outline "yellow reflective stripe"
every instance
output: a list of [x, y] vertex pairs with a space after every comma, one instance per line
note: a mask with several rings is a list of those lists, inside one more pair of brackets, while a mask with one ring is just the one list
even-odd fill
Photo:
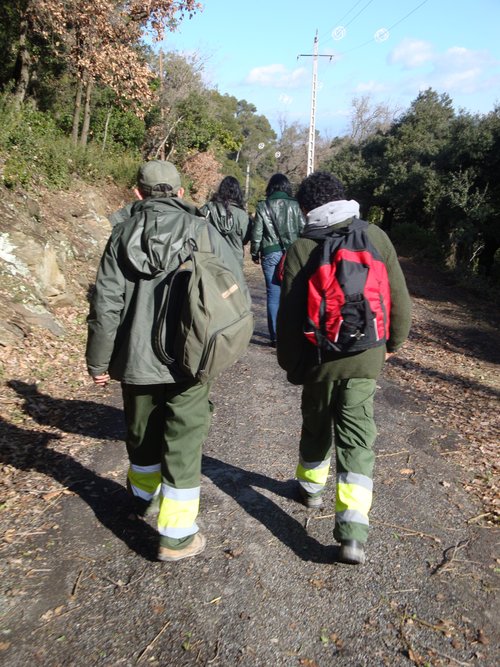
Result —
[[171, 537], [182, 537], [196, 532], [196, 526], [195, 522], [199, 509], [199, 497], [189, 500], [179, 500], [162, 496], [160, 499], [160, 509], [158, 519], [158, 531], [163, 535]]
[[[145, 472], [143, 467], [140, 471], [138, 466], [130, 466], [128, 473], [128, 478], [133, 490], [134, 494], [143, 498], [148, 499], [152, 498], [158, 490], [158, 488], [161, 482], [161, 473], [159, 468]], [[152, 465], [151, 468], [155, 468]]]
[[347, 510], [358, 512], [367, 517], [372, 503], [372, 494], [371, 490], [356, 484], [348, 484], [337, 481], [336, 498], [336, 512], [341, 512]]
[[330, 464], [329, 466], [329, 460], [324, 462], [320, 462], [316, 468], [306, 468], [300, 462], [297, 466], [296, 471], [296, 479], [318, 484], [325, 485], [327, 480]]
[[168, 537], [181, 538], [195, 533], [198, 529], [195, 522], [199, 509], [200, 486], [196, 487], [184, 489], [180, 489], [172, 487], [166, 484], [162, 484], [161, 491], [159, 516], [158, 517], [158, 530], [160, 534]]

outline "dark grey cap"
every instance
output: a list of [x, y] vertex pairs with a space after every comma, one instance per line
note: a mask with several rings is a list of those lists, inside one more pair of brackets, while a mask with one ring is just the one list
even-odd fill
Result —
[[139, 169], [137, 177], [137, 183], [139, 187], [153, 188], [161, 184], [170, 185], [175, 195], [181, 187], [181, 181], [180, 176], [175, 166], [171, 163], [167, 161], [157, 160], [153, 160], [143, 164]]

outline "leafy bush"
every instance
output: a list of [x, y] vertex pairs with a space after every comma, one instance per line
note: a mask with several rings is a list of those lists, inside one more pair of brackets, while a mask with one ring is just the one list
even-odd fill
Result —
[[94, 182], [110, 179], [122, 185], [129, 186], [134, 182], [138, 166], [141, 160], [139, 152], [114, 143], [109, 142], [103, 153], [100, 145], [90, 143], [88, 147], [74, 146], [70, 139], [58, 127], [53, 117], [48, 113], [38, 111], [30, 105], [26, 105], [17, 110], [6, 94], [0, 97], [0, 153], [3, 158], [3, 171], [0, 176], [7, 187], [21, 186], [26, 188], [35, 183], [58, 189], [63, 189], [69, 186], [72, 176], [76, 175], [87, 181]]
[[441, 245], [435, 233], [429, 229], [425, 229], [413, 223], [402, 223], [396, 225], [391, 229], [390, 236], [399, 254], [403, 256], [415, 259], [422, 259], [438, 264], [442, 262], [443, 256]]
[[111, 179], [118, 184], [130, 187], [135, 184], [137, 171], [142, 159], [139, 151], [130, 151], [116, 145], [110, 144], [103, 154], [99, 145], [91, 144], [87, 147], [73, 147], [73, 173], [88, 182], [96, 182]]

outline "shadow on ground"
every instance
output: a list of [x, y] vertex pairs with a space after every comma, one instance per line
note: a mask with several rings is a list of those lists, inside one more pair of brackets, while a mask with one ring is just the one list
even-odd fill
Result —
[[265, 490], [275, 495], [292, 500], [297, 500], [297, 488], [294, 480], [280, 481], [261, 474], [249, 471], [206, 455], [204, 454], [202, 464], [202, 473], [212, 481], [217, 487], [236, 501], [242, 509], [265, 527], [281, 542], [303, 560], [323, 564], [335, 562], [338, 557], [338, 546], [324, 546], [308, 534], [304, 526], [282, 509], [265, 495], [257, 491], [254, 487]]
[[[90, 470], [70, 455], [58, 451], [50, 446], [62, 438], [57, 433], [21, 428], [0, 418], [0, 461], [19, 470], [39, 472], [49, 476], [80, 497], [92, 510], [99, 521], [132, 550], [148, 560], [156, 560], [157, 533], [145, 523], [130, 519], [134, 508], [125, 487]], [[115, 439], [114, 432], [122, 420], [121, 411], [115, 408], [86, 401], [66, 401], [39, 394], [33, 386], [17, 381], [13, 381], [8, 384], [26, 398], [25, 409], [28, 414], [41, 424], [56, 427], [68, 432], [108, 440]]]

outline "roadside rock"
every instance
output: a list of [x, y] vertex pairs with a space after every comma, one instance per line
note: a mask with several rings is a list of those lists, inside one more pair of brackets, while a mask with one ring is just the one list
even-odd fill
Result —
[[65, 332], [56, 315], [58, 309], [74, 304], [85, 296], [88, 286], [93, 280], [96, 266], [111, 229], [107, 216], [119, 207], [128, 194], [115, 186], [106, 186], [106, 191], [78, 182], [67, 192], [38, 191], [34, 193], [14, 192], [2, 187], [0, 202], [0, 268], [2, 305], [0, 309], [0, 346], [12, 345], [22, 340], [33, 327], [45, 329], [59, 337]]

